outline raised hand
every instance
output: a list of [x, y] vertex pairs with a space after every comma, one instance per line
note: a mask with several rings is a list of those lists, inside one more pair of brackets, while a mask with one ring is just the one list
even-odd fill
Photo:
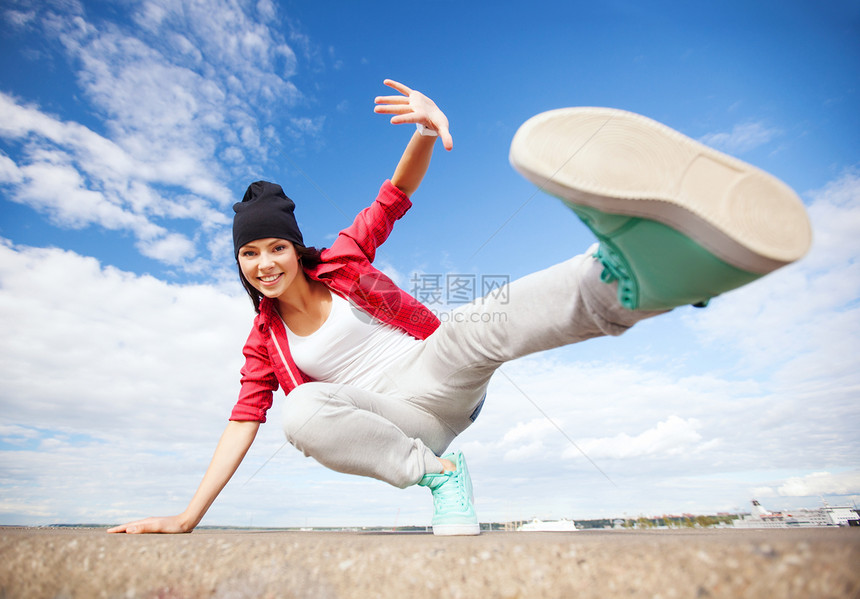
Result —
[[437, 131], [446, 150], [451, 150], [453, 146], [453, 140], [449, 130], [449, 122], [445, 115], [432, 100], [420, 92], [416, 91], [401, 83], [387, 78], [383, 83], [403, 95], [380, 96], [375, 98], [375, 113], [395, 115], [389, 120], [393, 124], [416, 123]]

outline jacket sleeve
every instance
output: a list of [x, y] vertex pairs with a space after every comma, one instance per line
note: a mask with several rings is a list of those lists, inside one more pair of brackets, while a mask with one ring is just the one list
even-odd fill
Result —
[[231, 413], [230, 420], [237, 421], [254, 421], [265, 422], [268, 409], [273, 405], [273, 393], [279, 386], [276, 375], [269, 357], [264, 337], [255, 322], [255, 324], [243, 349], [245, 363], [241, 370], [241, 387], [238, 400]]
[[340, 254], [349, 253], [348, 249], [340, 246], [350, 245], [359, 249], [370, 262], [374, 260], [376, 250], [389, 236], [396, 222], [411, 208], [412, 204], [409, 198], [388, 180], [382, 186], [375, 201], [357, 215], [352, 225], [340, 232], [331, 249]]

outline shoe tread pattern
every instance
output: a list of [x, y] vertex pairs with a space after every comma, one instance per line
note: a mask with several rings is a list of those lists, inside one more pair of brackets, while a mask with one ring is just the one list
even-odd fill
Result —
[[533, 117], [520, 128], [512, 142], [510, 158], [513, 166], [536, 185], [570, 203], [589, 206], [608, 212], [653, 219], [679, 230], [727, 262], [739, 268], [764, 274], [802, 257], [811, 245], [811, 230], [803, 203], [787, 185], [760, 169], [701, 144], [668, 127], [641, 115], [610, 108], [579, 107], [554, 110]]

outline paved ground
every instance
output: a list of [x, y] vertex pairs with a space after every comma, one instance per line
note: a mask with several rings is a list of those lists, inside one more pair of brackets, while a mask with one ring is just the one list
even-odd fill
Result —
[[0, 528], [0, 599], [79, 598], [169, 599], [190, 598], [456, 598], [592, 598], [625, 597], [674, 598], [860, 598], [860, 529], [629, 531], [580, 531], [572, 533], [540, 533], [494, 532], [468, 538], [441, 538], [426, 534], [303, 532], [200, 531], [180, 536], [143, 536], [109, 535], [99, 529], [30, 529]]

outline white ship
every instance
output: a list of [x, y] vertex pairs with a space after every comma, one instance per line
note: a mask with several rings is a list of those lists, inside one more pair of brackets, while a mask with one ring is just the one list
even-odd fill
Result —
[[577, 530], [576, 526], [574, 521], [563, 519], [555, 521], [543, 521], [536, 518], [518, 527], [516, 531], [530, 531], [553, 532], [572, 532]]
[[752, 500], [753, 507], [751, 514], [742, 516], [734, 522], [734, 527], [741, 528], [788, 528], [860, 525], [860, 515], [855, 508], [847, 506], [831, 506], [822, 500], [822, 507], [815, 509], [799, 509], [788, 512], [771, 512], [765, 509], [757, 500]]

